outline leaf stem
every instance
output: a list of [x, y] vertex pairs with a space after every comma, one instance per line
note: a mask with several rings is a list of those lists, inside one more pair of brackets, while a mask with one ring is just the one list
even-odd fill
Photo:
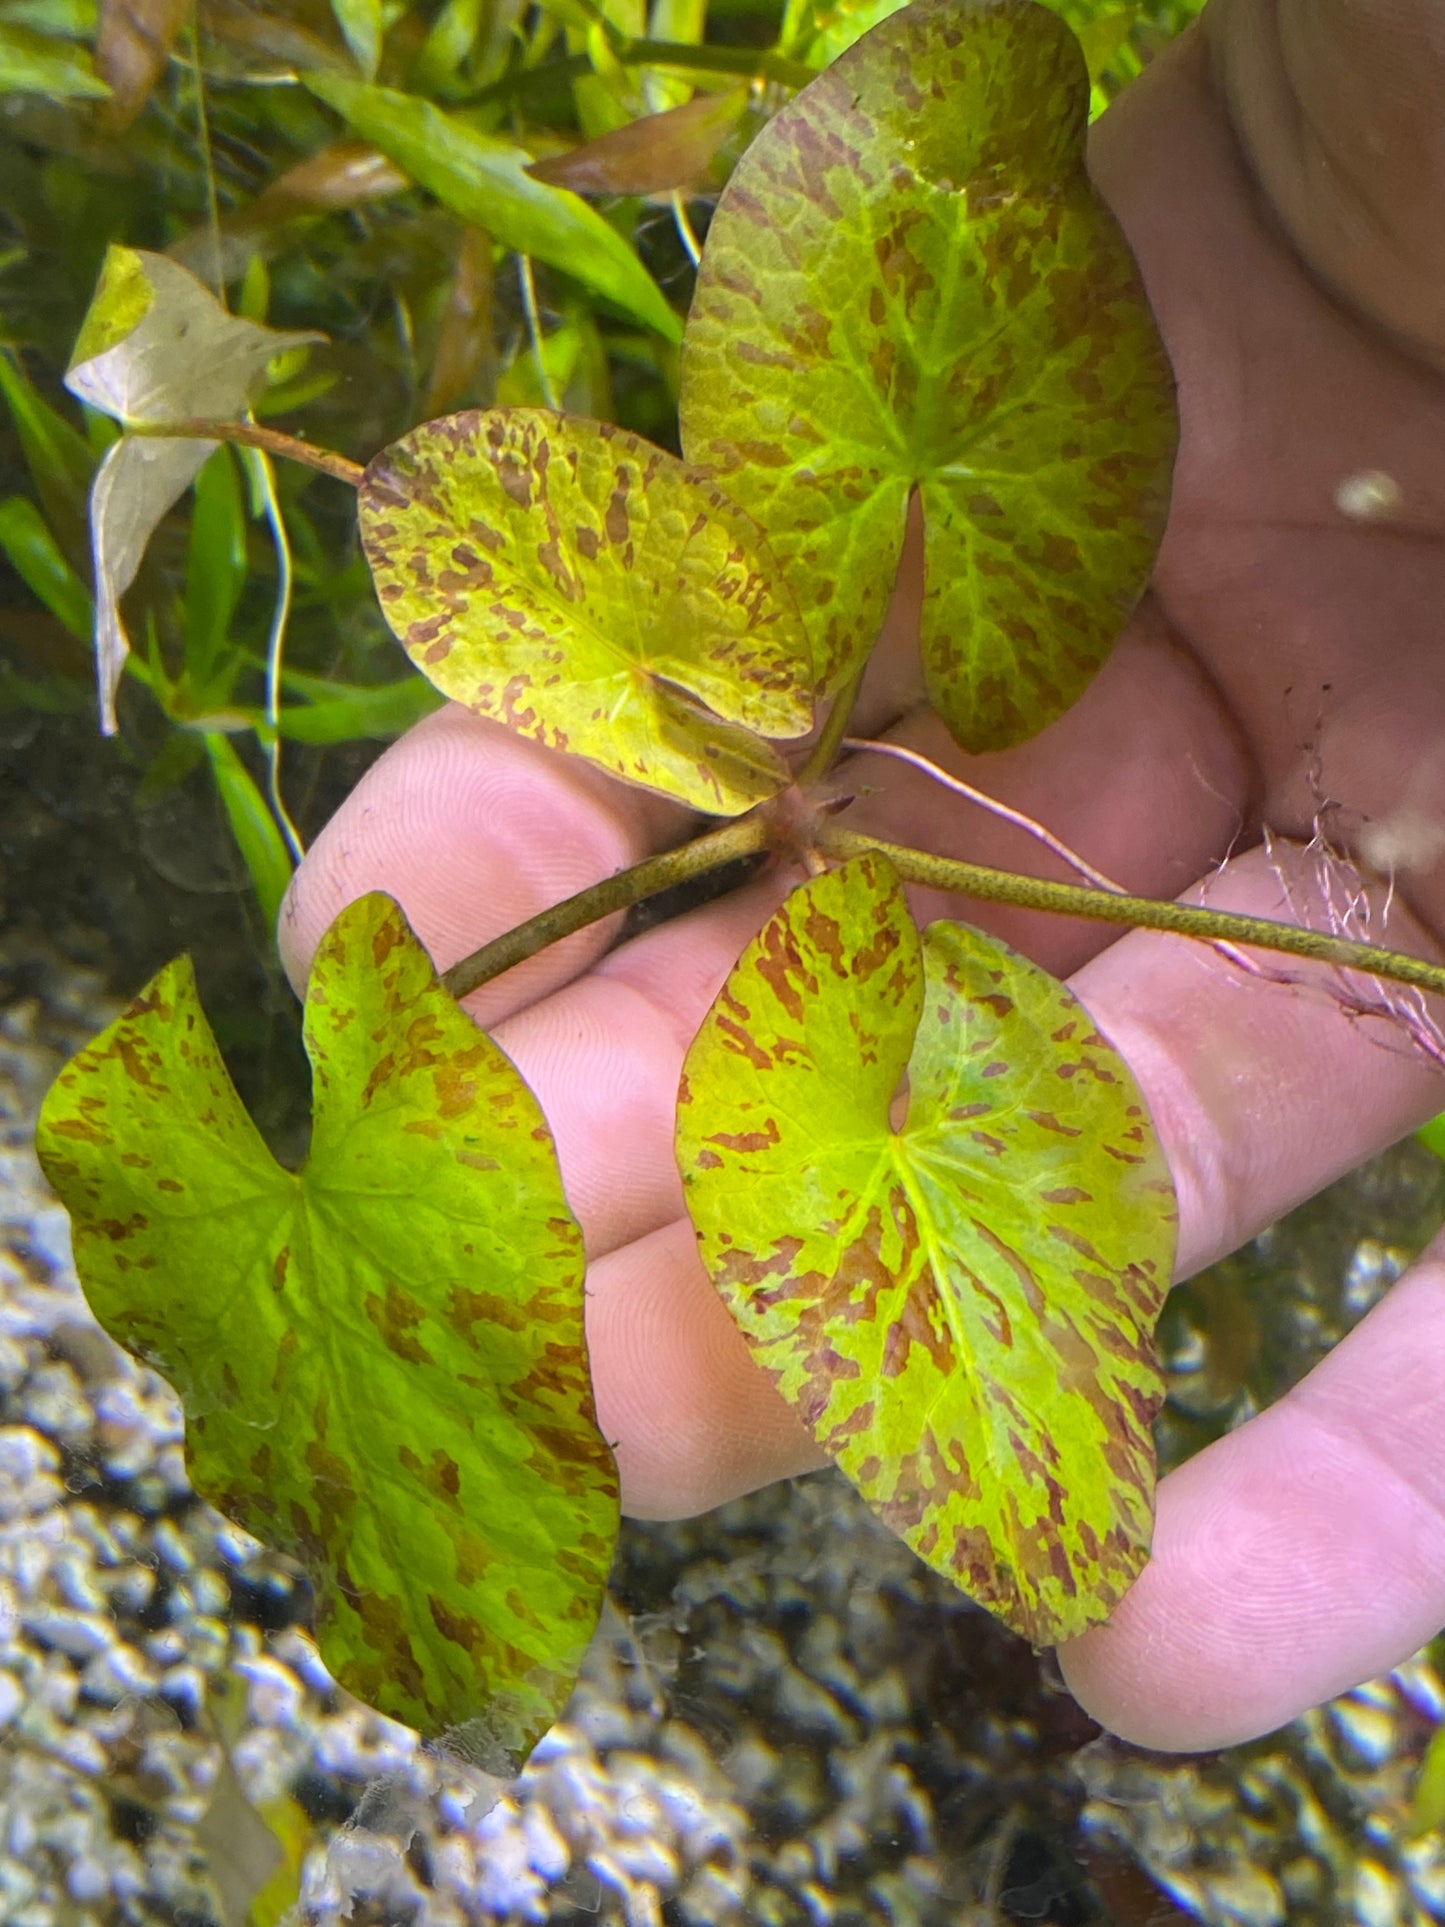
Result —
[[702, 256], [701, 247], [689, 216], [685, 197], [680, 190], [674, 189], [671, 195], [671, 205], [675, 227], [681, 243], [694, 270], [700, 268]]
[[815, 830], [818, 849], [839, 861], [871, 852], [887, 856], [903, 879], [978, 899], [1175, 933], [1208, 941], [1222, 940], [1351, 969], [1445, 996], [1445, 967], [1377, 946], [1266, 919], [1161, 900], [1113, 893], [1001, 871], [893, 844], [825, 822]]
[[866, 658], [838, 692], [819, 737], [808, 754], [795, 780], [798, 787], [804, 789], [824, 776], [831, 767], [841, 747], [861, 685], [866, 665]]
[[597, 882], [515, 927], [454, 964], [441, 976], [442, 985], [458, 1000], [554, 943], [606, 917], [768, 847], [774, 831], [764, 812], [756, 812]]
[[227, 419], [187, 418], [165, 423], [126, 424], [127, 433], [161, 438], [202, 439], [257, 449], [283, 458], [295, 460], [356, 488], [360, 486], [366, 472], [364, 467], [335, 452], [323, 449], [277, 430], [251, 422]]
[[285, 639], [290, 617], [294, 575], [290, 545], [269, 456], [263, 449], [248, 449], [247, 453], [264, 505], [277, 562], [277, 592], [268, 639], [265, 696], [268, 733], [265, 748], [271, 805], [295, 865], [303, 860], [305, 852], [301, 837], [284, 803], [281, 788], [280, 691]]
[[554, 413], [558, 412], [559, 404], [545, 358], [544, 342], [531, 255], [520, 251], [516, 257], [524, 310], [528, 328], [532, 356], [540, 394], [545, 406]]

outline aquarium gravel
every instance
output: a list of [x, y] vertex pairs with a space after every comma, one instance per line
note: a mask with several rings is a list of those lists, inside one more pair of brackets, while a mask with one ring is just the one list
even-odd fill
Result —
[[[167, 1386], [114, 1348], [90, 1319], [70, 1271], [65, 1218], [47, 1194], [29, 1147], [36, 1105], [60, 1062], [115, 1013], [103, 970], [13, 934], [0, 945], [0, 1914], [5, 1927], [106, 1927], [148, 1922], [225, 1927], [282, 1920], [299, 1880], [298, 1923], [420, 1927], [593, 1920], [633, 1927], [832, 1927], [1022, 1921], [1399, 1924], [1445, 1919], [1445, 1848], [1404, 1837], [1417, 1760], [1445, 1710], [1442, 1680], [1426, 1655], [1253, 1746], [1182, 1762], [1148, 1755], [1099, 1735], [1022, 1645], [931, 1577], [829, 1474], [772, 1489], [696, 1521], [626, 1531], [608, 1613], [568, 1713], [510, 1784], [469, 1762], [465, 1732], [433, 1748], [338, 1691], [305, 1634], [306, 1584], [194, 1498], [185, 1479], [180, 1412]], [[1164, 1332], [1175, 1394], [1163, 1437], [1178, 1452], [1246, 1414], [1281, 1376], [1293, 1375], [1380, 1293], [1440, 1213], [1440, 1177], [1423, 1152], [1386, 1161], [1175, 1299]], [[1251, 1348], [1237, 1343], [1243, 1304]]]

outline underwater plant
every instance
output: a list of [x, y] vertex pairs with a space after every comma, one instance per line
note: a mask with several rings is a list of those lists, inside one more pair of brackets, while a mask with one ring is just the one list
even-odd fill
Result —
[[[966, 924], [913, 925], [905, 882], [1296, 951], [1439, 987], [1431, 967], [1312, 932], [957, 864], [854, 832], [829, 779], [917, 505], [926, 555], [920, 642], [931, 704], [966, 748], [1000, 748], [1034, 735], [1080, 695], [1145, 586], [1164, 525], [1175, 430], [1171, 379], [1126, 244], [1083, 171], [1088, 76], [1072, 34], [1031, 0], [921, 1], [867, 33], [766, 125], [733, 175], [711, 226], [682, 343], [681, 459], [613, 426], [526, 406], [427, 421], [359, 467], [242, 419], [272, 356], [297, 344], [232, 316], [159, 257], [113, 253], [71, 369], [71, 386], [123, 423], [106, 465], [184, 486], [209, 442], [291, 453], [356, 486], [361, 536], [385, 617], [428, 682], [475, 712], [715, 819], [688, 843], [569, 899], [437, 978], [395, 904], [371, 896], [342, 912], [316, 955], [305, 1006], [315, 1097], [310, 1155], [295, 1174], [274, 1161], [233, 1092], [184, 962], [170, 965], [58, 1079], [41, 1117], [41, 1156], [74, 1221], [77, 1268], [100, 1321], [181, 1390], [196, 1488], [248, 1529], [302, 1561], [317, 1584], [321, 1651], [340, 1681], [390, 1714], [430, 1729], [474, 1722], [514, 1761], [556, 1716], [600, 1606], [617, 1520], [616, 1482], [586, 1374], [581, 1247], [544, 1117], [514, 1068], [455, 1001], [540, 948], [624, 907], [755, 857], [802, 878], [736, 965], [688, 1053], [678, 1097], [677, 1156], [704, 1264], [765, 1371], [869, 1502], [921, 1557], [1037, 1644], [1067, 1636], [1111, 1611], [1148, 1556], [1159, 1382], [1151, 1335], [1170, 1276], [1174, 1204], [1163, 1160], [1129, 1070], [1063, 985]], [[148, 534], [140, 490], [105, 485], [91, 497], [98, 559]], [[618, 301], [642, 299], [613, 247], [598, 237], [591, 271]], [[99, 651], [104, 700], [126, 647], [115, 602]], [[358, 82], [342, 110], [361, 128], [371, 92]], [[116, 598], [125, 570], [101, 562], [102, 586]]]

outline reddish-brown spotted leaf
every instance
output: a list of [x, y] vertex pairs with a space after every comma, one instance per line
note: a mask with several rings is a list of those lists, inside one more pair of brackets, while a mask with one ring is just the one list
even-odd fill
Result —
[[[1037, 1644], [1066, 1637], [1110, 1611], [1144, 1563], [1151, 1529], [1154, 1464], [1151, 1422], [1163, 1392], [1151, 1337], [1171, 1271], [1173, 1191], [1141, 1097], [1124, 1064], [1067, 990], [1017, 954], [964, 924], [936, 923], [919, 939], [890, 866], [865, 857], [796, 890], [740, 959], [687, 1056], [678, 1119], [678, 1158], [704, 1261], [762, 1367], [884, 1521], [932, 1566]], [[907, 1118], [895, 1131], [889, 1115], [907, 1073]]]
[[446, 996], [394, 903], [373, 895], [348, 907], [322, 942], [307, 989], [306, 1038], [314, 1076], [314, 1137], [305, 1167], [292, 1175], [273, 1161], [230, 1084], [184, 960], [163, 970], [125, 1014], [64, 1070], [43, 1106], [38, 1143], [45, 1170], [73, 1216], [77, 1268], [95, 1313], [118, 1341], [154, 1362], [184, 1398], [190, 1473], [203, 1496], [258, 1536], [298, 1557], [317, 1581], [321, 1652], [344, 1685], [391, 1716], [433, 1730], [477, 1720], [508, 1760], [517, 1761], [560, 1711], [599, 1611], [618, 1521], [615, 1470], [594, 1418], [582, 1323], [582, 1247], [537, 1104], [507, 1059]]
[[682, 447], [758, 518], [811, 621], [820, 684], [837, 688], [873, 647], [892, 588], [910, 496], [921, 496], [926, 544], [922, 644], [928, 696], [962, 745], [994, 750], [1027, 737], [1071, 705], [1100, 665], [1147, 580], [1164, 524], [1175, 437], [1172, 380], [1126, 243], [1083, 169], [1088, 79], [1077, 42], [1054, 14], [1028, 0], [925, 0], [870, 31], [765, 127], [734, 172], [710, 228], [683, 349]]
[[540, 742], [584, 756], [617, 775], [710, 813], [733, 816], [784, 786], [788, 769], [767, 739], [802, 735], [812, 722], [809, 646], [795, 602], [779, 583], [761, 532], [718, 488], [676, 458], [616, 427], [526, 407], [463, 413], [423, 425], [375, 457], [358, 496], [361, 533], [383, 611], [414, 662], [444, 694]]

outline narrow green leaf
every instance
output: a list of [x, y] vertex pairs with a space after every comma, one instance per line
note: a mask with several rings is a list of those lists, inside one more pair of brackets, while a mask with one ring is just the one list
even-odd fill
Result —
[[825, 0], [812, 9], [811, 37], [807, 39], [804, 54], [808, 64], [821, 70], [834, 62], [863, 35], [899, 11], [907, 0]]
[[204, 739], [216, 785], [233, 836], [255, 890], [266, 928], [274, 930], [282, 901], [293, 872], [291, 858], [269, 806], [226, 733], [206, 731]]
[[532, 157], [521, 147], [475, 129], [417, 97], [327, 74], [304, 74], [307, 87], [452, 212], [491, 234], [499, 243], [569, 273], [584, 286], [673, 342], [681, 339], [681, 322], [628, 243], [593, 209], [575, 195], [532, 179], [526, 171]]
[[770, 122], [741, 160], [711, 225], [683, 351], [681, 418], [684, 453], [710, 470], [764, 526], [801, 602], [814, 611], [820, 682], [841, 684], [872, 648], [890, 595], [911, 494], [920, 493], [925, 526], [924, 665], [929, 699], [967, 749], [996, 750], [1031, 735], [1072, 704], [1102, 662], [1147, 580], [1164, 523], [1175, 436], [1171, 379], [1126, 242], [1086, 176], [1082, 148], [1089, 87], [1078, 45], [1062, 22], [1030, 0], [925, 0], [877, 26]]
[[97, 74], [89, 51], [50, 37], [27, 26], [0, 20], [0, 94], [31, 92], [59, 98], [105, 98], [111, 90]]
[[85, 507], [97, 460], [83, 436], [40, 395], [13, 354], [0, 349], [0, 390], [10, 413], [37, 493], [51, 521], [83, 523]]
[[6, 27], [23, 26], [48, 36], [80, 40], [93, 38], [97, 24], [97, 0], [4, 0], [0, 5], [0, 19]]
[[[367, 739], [393, 739], [440, 706], [443, 698], [423, 676], [409, 674], [401, 680], [377, 686], [331, 684], [328, 691], [305, 703], [285, 706], [279, 717], [279, 733], [283, 738], [321, 745]], [[282, 679], [289, 686], [289, 676]]]
[[[1055, 1641], [1106, 1615], [1143, 1566], [1150, 1535], [1155, 1461], [1150, 1424], [1163, 1392], [1151, 1337], [1171, 1271], [1174, 1212], [1169, 1178], [1141, 1097], [1125, 1066], [1067, 990], [1006, 947], [961, 924], [934, 923], [920, 942], [896, 878], [883, 859], [861, 858], [796, 890], [740, 959], [687, 1056], [678, 1115], [678, 1159], [704, 1262], [762, 1366], [884, 1521], [930, 1564], [1037, 1644]], [[907, 1118], [895, 1129], [890, 1118], [906, 1072]]]
[[275, 1164], [231, 1086], [183, 959], [162, 971], [123, 1016], [64, 1070], [44, 1103], [38, 1141], [47, 1174], [73, 1215], [76, 1264], [95, 1313], [116, 1339], [155, 1363], [183, 1395], [190, 1471], [199, 1492], [250, 1531], [301, 1560], [318, 1583], [319, 1640], [326, 1663], [348, 1689], [391, 1716], [433, 1730], [476, 1720], [492, 1737], [504, 1772], [557, 1716], [598, 1613], [617, 1527], [616, 1474], [595, 1424], [583, 1337], [583, 1254], [539, 1108], [509, 1062], [444, 993], [395, 904], [371, 895], [345, 909], [320, 946], [307, 993], [306, 1038], [315, 1084], [312, 1150], [299, 1174]]
[[190, 533], [185, 598], [186, 667], [196, 688], [203, 688], [215, 669], [247, 576], [246, 524], [244, 498], [231, 452], [222, 444], [204, 464], [196, 478]]
[[411, 76], [413, 87], [421, 93], [434, 93], [450, 85], [462, 64], [473, 51], [481, 30], [484, 12], [483, 0], [444, 0], [429, 29]]
[[1445, 1828], [1445, 1725], [1440, 1725], [1432, 1736], [1420, 1764], [1405, 1829], [1405, 1837], [1413, 1841]]
[[354, 61], [366, 82], [374, 80], [380, 61], [383, 32], [383, 0], [331, 0], [333, 12]]
[[670, 455], [615, 427], [526, 408], [467, 412], [424, 425], [374, 457], [359, 491], [359, 525], [383, 612], [417, 667], [446, 695], [541, 742], [585, 756], [615, 774], [717, 815], [735, 815], [786, 783], [786, 766], [761, 737], [797, 737], [812, 724], [807, 641], [795, 604], [779, 589], [761, 532], [713, 485]]
[[93, 623], [92, 598], [65, 559], [38, 509], [28, 498], [16, 496], [0, 502], [0, 549], [43, 605], [81, 641], [90, 641]]

